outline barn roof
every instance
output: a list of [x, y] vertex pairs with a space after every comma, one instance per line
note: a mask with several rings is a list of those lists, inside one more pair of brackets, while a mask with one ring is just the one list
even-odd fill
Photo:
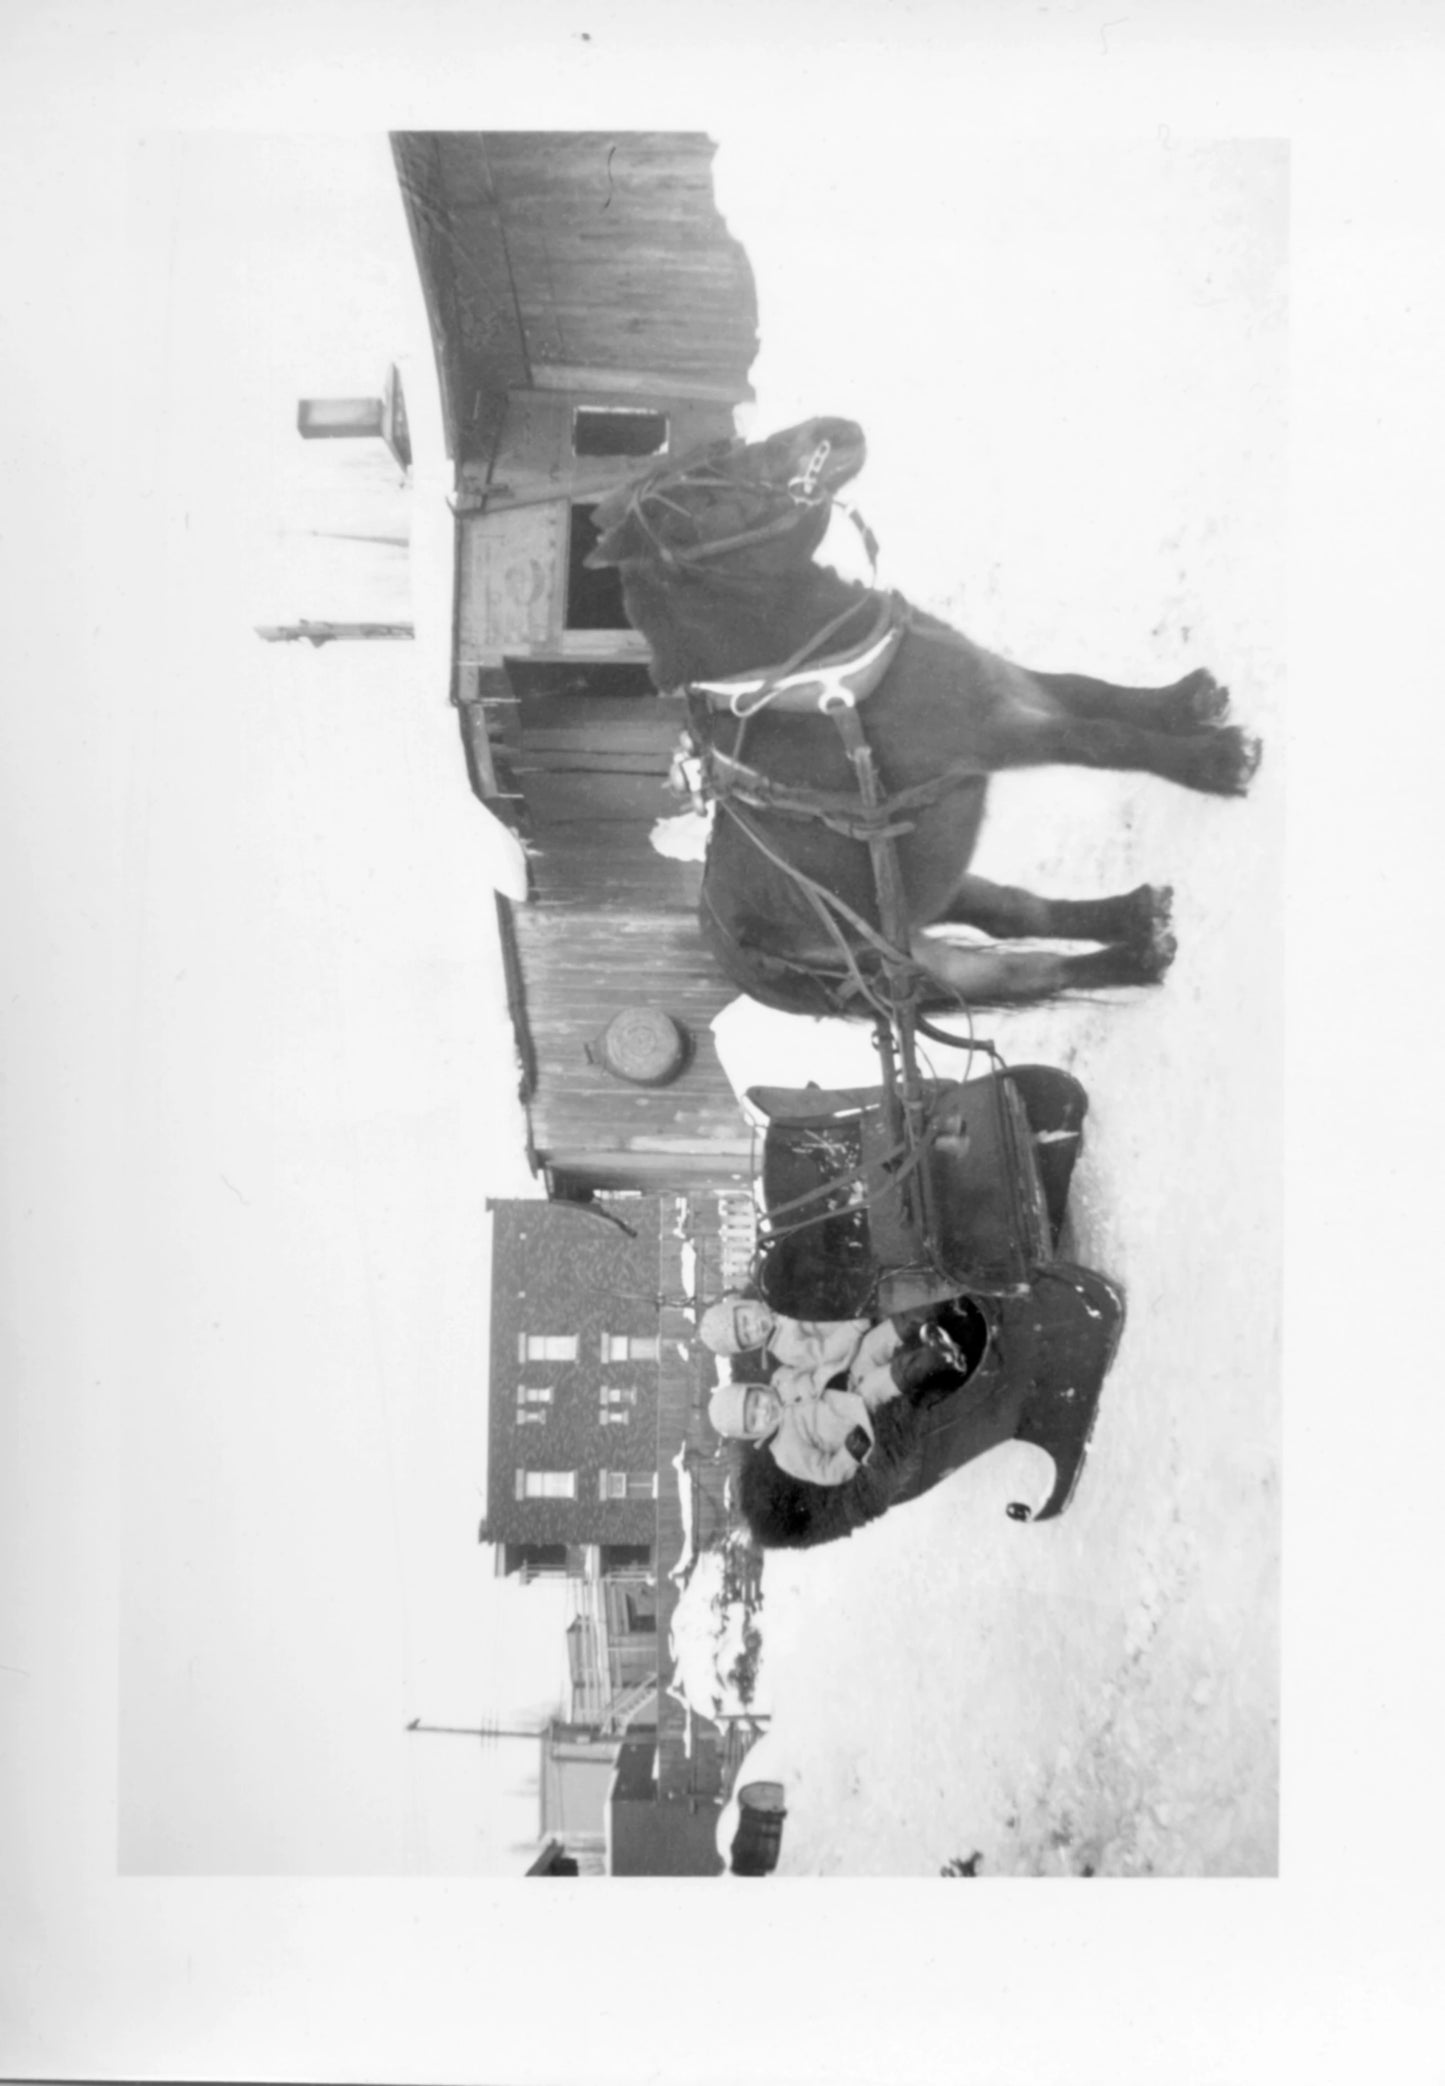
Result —
[[733, 403], [753, 397], [747, 374], [758, 348], [755, 288], [747, 256], [728, 232], [712, 194], [713, 141], [692, 132], [393, 133], [392, 146], [431, 320], [454, 460], [486, 461], [498, 439], [509, 388], [638, 392]]

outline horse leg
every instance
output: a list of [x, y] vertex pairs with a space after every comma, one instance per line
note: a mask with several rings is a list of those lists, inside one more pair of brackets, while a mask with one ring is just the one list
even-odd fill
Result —
[[1142, 728], [1116, 718], [1036, 710], [1022, 703], [994, 720], [992, 753], [998, 767], [1057, 764], [1150, 773], [1187, 788], [1218, 795], [1244, 794], [1257, 767], [1261, 752], [1259, 740], [1230, 725], [1174, 733]]
[[1167, 937], [1172, 903], [1172, 889], [1144, 884], [1125, 894], [1086, 900], [1047, 899], [1017, 887], [996, 884], [969, 872], [961, 877], [945, 909], [932, 924], [970, 924], [1000, 940], [1031, 938], [1093, 941], [1159, 951]]
[[1119, 942], [1082, 955], [953, 944], [930, 940], [919, 931], [910, 938], [912, 958], [952, 996], [974, 1004], [1002, 1005], [1038, 1002], [1069, 991], [1158, 983], [1175, 954], [1171, 938], [1166, 936], [1147, 948]]
[[1130, 687], [1076, 674], [1046, 673], [1030, 669], [1033, 678], [1073, 716], [1112, 719], [1167, 733], [1189, 733], [1222, 723], [1230, 708], [1230, 694], [1207, 669], [1199, 669], [1164, 687]]

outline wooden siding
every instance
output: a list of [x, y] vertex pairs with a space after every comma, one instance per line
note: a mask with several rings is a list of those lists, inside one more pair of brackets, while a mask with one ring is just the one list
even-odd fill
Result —
[[[716, 1180], [720, 1185], [749, 1178], [753, 1142], [717, 1056], [709, 1023], [735, 993], [712, 963], [690, 913], [538, 905], [513, 908], [510, 916], [537, 1076], [527, 1104], [537, 1159], [580, 1183], [619, 1187], [683, 1187]], [[655, 1005], [681, 1023], [694, 1041], [693, 1059], [675, 1083], [657, 1090], [630, 1085], [587, 1057], [614, 1015], [639, 1004]]]
[[641, 377], [648, 393], [671, 385], [724, 403], [752, 397], [747, 375], [757, 347], [756, 296], [747, 256], [728, 233], [714, 202], [711, 169], [715, 147], [703, 134], [652, 132], [396, 133], [393, 150], [424, 283], [457, 459], [492, 457], [499, 444], [510, 391], [544, 388], [549, 367], [567, 390], [636, 392]]
[[[511, 911], [509, 992], [528, 1089], [530, 1151], [555, 1186], [654, 1189], [744, 1179], [752, 1144], [716, 1057], [708, 1026], [734, 992], [706, 953], [695, 923], [701, 867], [660, 856], [647, 843], [651, 824], [678, 808], [663, 786], [679, 719], [663, 698], [618, 695], [616, 680], [563, 696], [527, 697], [520, 673], [542, 674], [541, 661], [644, 664], [647, 649], [610, 603], [585, 593], [571, 553], [572, 505], [636, 472], [637, 459], [575, 456], [572, 418], [578, 405], [643, 405], [666, 416], [669, 453], [733, 432], [731, 405], [752, 397], [747, 375], [757, 348], [756, 294], [746, 254], [728, 232], [712, 196], [713, 143], [701, 133], [397, 133], [392, 144], [432, 325], [458, 479], [457, 699], [468, 719], [462, 735], [474, 788], [524, 834], [531, 853], [533, 904]], [[680, 1020], [696, 1042], [691, 1064], [670, 1088], [630, 1088], [585, 1055], [615, 1013], [642, 1003]], [[507, 661], [518, 663], [517, 702], [498, 699]]]

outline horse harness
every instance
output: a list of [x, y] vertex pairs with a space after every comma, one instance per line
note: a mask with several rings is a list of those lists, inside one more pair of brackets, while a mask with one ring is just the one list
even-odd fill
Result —
[[[840, 1013], [861, 997], [874, 1015], [892, 1146], [878, 1171], [876, 1191], [899, 1196], [901, 1210], [918, 1194], [918, 1233], [931, 1258], [936, 1219], [926, 1160], [941, 1129], [931, 1120], [915, 1047], [918, 1032], [953, 1045], [961, 1040], [931, 1028], [919, 1011], [923, 972], [910, 953], [910, 926], [896, 842], [915, 829], [916, 814], [978, 778], [973, 764], [955, 762], [921, 784], [885, 795], [860, 716], [861, 705], [882, 685], [915, 618], [901, 597], [869, 588], [780, 665], [724, 679], [691, 681], [682, 690], [699, 731], [686, 737], [673, 776], [700, 810], [711, 802], [803, 893], [837, 952], [836, 966], [778, 964], [783, 970], [810, 969]], [[828, 717], [838, 731], [856, 782], [855, 792], [825, 790], [777, 783], [740, 757], [750, 720], [766, 709]], [[845, 838], [869, 847], [881, 931], [774, 848], [753, 820], [757, 812], [818, 820]], [[792, 509], [747, 531], [676, 550], [662, 543], [644, 511], [651, 500], [675, 508], [662, 484], [644, 482], [634, 493], [629, 508], [660, 557], [674, 568], [780, 535], [831, 494], [817, 491], [830, 448], [824, 439], [788, 486]], [[732, 750], [723, 752], [701, 722], [706, 713], [731, 715], [738, 725]], [[860, 533], [875, 572], [877, 541], [856, 511], [844, 508]], [[711, 905], [704, 885], [703, 900], [720, 935], [736, 945], [736, 939]], [[689, 474], [694, 485], [716, 482], [716, 470], [705, 463]], [[844, 632], [871, 608], [867, 628], [840, 644]], [[993, 1053], [993, 1045], [971, 1039], [964, 1047]], [[866, 973], [854, 944], [872, 952]]]
[[[698, 809], [715, 802], [761, 853], [803, 890], [818, 911], [843, 960], [850, 998], [861, 992], [877, 1007], [876, 996], [861, 975], [843, 923], [875, 951], [889, 976], [889, 1014], [916, 986], [918, 969], [907, 952], [909, 927], [895, 843], [915, 829], [916, 814], [977, 777], [972, 763], [952, 764], [924, 782], [884, 795], [858, 707], [882, 684], [912, 623], [911, 612], [896, 594], [869, 593], [846, 609], [786, 662], [757, 673], [687, 684], [684, 692], [695, 712], [698, 703], [739, 720], [733, 751], [725, 752], [707, 737], [700, 748], [694, 738], [676, 766]], [[858, 784], [854, 792], [780, 784], [739, 757], [749, 721], [766, 708], [828, 717], [838, 730]], [[846, 839], [868, 845], [872, 854], [882, 933], [769, 845], [748, 813], [817, 820]], [[841, 649], [821, 649], [866, 608], [874, 611], [863, 635]]]

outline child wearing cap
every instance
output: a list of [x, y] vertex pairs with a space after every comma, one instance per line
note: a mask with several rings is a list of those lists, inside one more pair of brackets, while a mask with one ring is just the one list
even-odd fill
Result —
[[766, 1443], [779, 1467], [796, 1477], [829, 1486], [851, 1480], [874, 1444], [870, 1411], [949, 1363], [934, 1349], [905, 1348], [905, 1332], [892, 1320], [795, 1321], [775, 1313], [759, 1300], [729, 1294], [708, 1308], [700, 1322], [700, 1338], [715, 1354], [730, 1355], [766, 1348], [779, 1364], [765, 1385], [725, 1384], [712, 1395], [708, 1417], [718, 1432], [730, 1438]]

